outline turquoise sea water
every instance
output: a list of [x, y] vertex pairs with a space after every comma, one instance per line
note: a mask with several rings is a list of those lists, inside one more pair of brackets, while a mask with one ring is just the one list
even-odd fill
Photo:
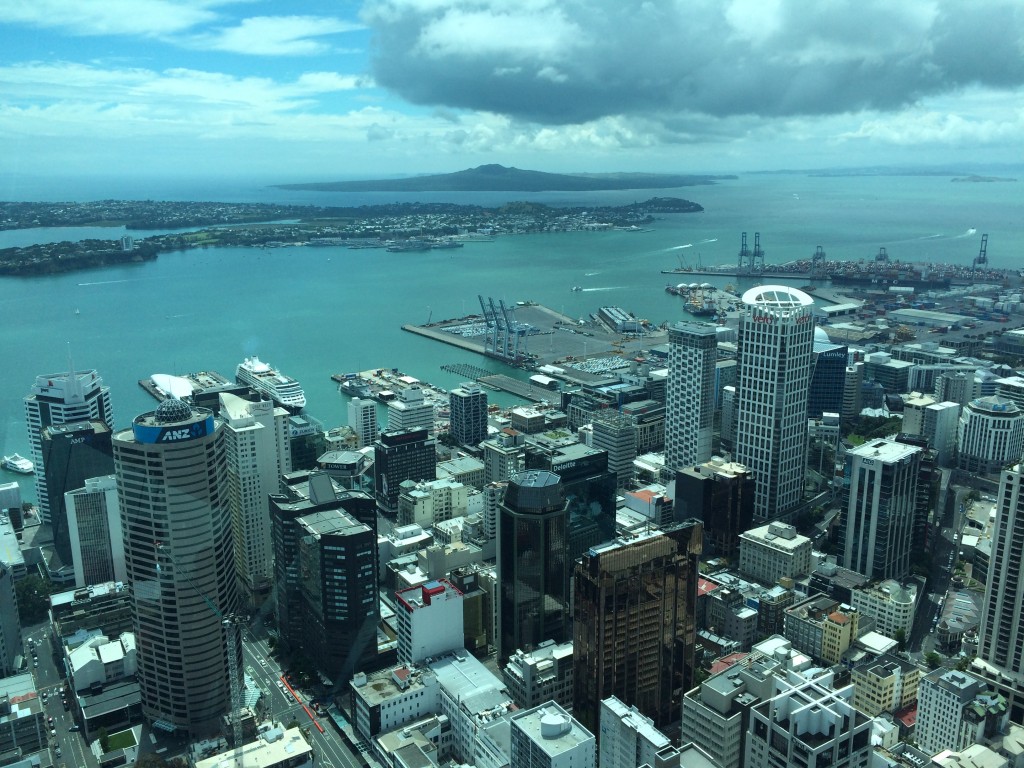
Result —
[[[329, 377], [334, 373], [390, 366], [447, 388], [460, 380], [438, 369], [445, 362], [469, 362], [498, 371], [501, 364], [400, 331], [400, 326], [479, 312], [478, 294], [514, 301], [530, 299], [579, 317], [614, 303], [656, 323], [683, 318], [679, 300], [664, 293], [665, 283], [678, 279], [659, 272], [700, 258], [704, 265], [735, 262], [742, 231], [760, 232], [768, 263], [808, 257], [820, 243], [832, 259], [869, 259], [884, 245], [893, 259], [971, 264], [983, 233], [989, 233], [989, 261], [996, 267], [1023, 266], [1024, 208], [1019, 183], [951, 183], [947, 177], [869, 177], [817, 178], [794, 175], [749, 176], [710, 187], [591, 195], [448, 195], [437, 199], [493, 205], [508, 199], [533, 199], [554, 204], [618, 204], [660, 195], [684, 196], [705, 206], [704, 213], [664, 216], [647, 232], [587, 232], [508, 236], [454, 250], [407, 253], [335, 248], [214, 249], [165, 254], [154, 262], [50, 277], [0, 279], [0, 446], [4, 453], [28, 451], [22, 402], [37, 374], [67, 370], [68, 342], [77, 368], [96, 368], [111, 388], [119, 427], [155, 403], [136, 383], [152, 374], [214, 369], [230, 377], [244, 356], [256, 354], [303, 382], [311, 413], [330, 427], [345, 422], [345, 402]], [[345, 205], [401, 199], [400, 195], [312, 195], [259, 188], [252, 198]], [[66, 231], [32, 230], [34, 240], [70, 239]], [[243, 199], [243, 195], [222, 196], [207, 188], [194, 199]], [[154, 189], [152, 199], [170, 198]]]

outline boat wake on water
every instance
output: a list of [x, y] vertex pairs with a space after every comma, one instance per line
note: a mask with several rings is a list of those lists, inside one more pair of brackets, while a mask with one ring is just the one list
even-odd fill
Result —
[[698, 245], [703, 244], [715, 242], [718, 242], [718, 238], [709, 238], [702, 240], [697, 243]]
[[606, 287], [584, 288], [581, 290], [584, 292], [596, 292], [618, 290], [622, 289], [622, 286], [609, 286], [611, 287]]
[[683, 249], [694, 247], [692, 243], [670, 247], [665, 249], [666, 252]]
[[976, 234], [977, 230], [976, 228], [968, 228], [963, 234], [957, 235], [955, 239], [960, 239], [972, 236]]

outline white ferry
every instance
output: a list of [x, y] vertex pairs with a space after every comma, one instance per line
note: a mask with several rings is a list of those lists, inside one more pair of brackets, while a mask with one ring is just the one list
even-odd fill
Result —
[[2, 460], [2, 467], [15, 472], [23, 474], [33, 474], [34, 470], [34, 463], [16, 453], [9, 456], [4, 456]]
[[244, 360], [236, 369], [236, 380], [240, 383], [249, 385], [256, 391], [267, 395], [277, 403], [289, 409], [300, 409], [306, 406], [306, 397], [298, 381], [288, 376], [282, 374], [277, 370], [253, 356]]

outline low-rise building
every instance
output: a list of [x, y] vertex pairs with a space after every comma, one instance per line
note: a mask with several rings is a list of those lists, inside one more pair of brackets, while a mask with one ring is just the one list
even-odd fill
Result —
[[680, 766], [679, 750], [673, 745], [668, 737], [655, 727], [653, 721], [639, 712], [635, 706], [628, 707], [616, 697], [612, 696], [602, 702], [600, 715], [599, 764], [602, 768], [633, 768], [646, 765], [652, 768], [667, 768], [671, 766]]
[[859, 710], [872, 717], [884, 713], [892, 713], [916, 702], [920, 675], [920, 671], [917, 665], [890, 654], [879, 658], [865, 661], [851, 669], [851, 678], [855, 689], [853, 704]]
[[793, 526], [785, 523], [774, 522], [767, 525], [751, 529], [740, 535], [740, 571], [765, 584], [772, 585], [777, 583], [782, 579], [792, 579], [810, 573], [812, 566], [812, 542], [808, 537], [798, 534]]
[[1009, 712], [1006, 699], [980, 679], [966, 672], [939, 668], [921, 678], [918, 694], [918, 710], [915, 738], [919, 747], [926, 753], [933, 755], [945, 749], [962, 751], [974, 743], [979, 743], [1004, 730], [1009, 722]]
[[47, 742], [47, 730], [44, 710], [31, 673], [24, 673], [0, 679], [0, 755], [10, 755], [27, 754], [39, 751], [45, 747]]
[[792, 641], [794, 647], [810, 655], [814, 658], [832, 664], [837, 664], [858, 635], [859, 615], [856, 609], [823, 595], [816, 595], [795, 604], [786, 610], [785, 625], [785, 636]]
[[542, 643], [532, 651], [517, 650], [509, 659], [502, 671], [502, 677], [516, 705], [523, 709], [533, 708], [547, 701], [554, 701], [565, 707], [571, 707], [573, 698], [573, 642], [557, 644], [549, 640]]
[[539, 707], [517, 713], [511, 717], [511, 765], [533, 768], [594, 768], [596, 764], [596, 741], [594, 735], [573, 718], [565, 709], [552, 701]]
[[313, 768], [315, 759], [313, 750], [299, 727], [289, 729], [275, 728], [263, 732], [257, 740], [231, 749], [221, 754], [195, 762], [195, 768]]
[[912, 629], [917, 604], [918, 586], [912, 582], [903, 584], [891, 579], [869, 584], [851, 591], [851, 603], [862, 615], [874, 618], [876, 631], [896, 639], [901, 631], [904, 637], [909, 637]]

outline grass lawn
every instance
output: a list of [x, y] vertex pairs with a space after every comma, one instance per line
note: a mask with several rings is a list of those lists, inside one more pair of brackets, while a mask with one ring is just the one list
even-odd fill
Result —
[[117, 749], [122, 749], [136, 746], [137, 743], [133, 733], [130, 729], [108, 736], [108, 746], [110, 751]]

